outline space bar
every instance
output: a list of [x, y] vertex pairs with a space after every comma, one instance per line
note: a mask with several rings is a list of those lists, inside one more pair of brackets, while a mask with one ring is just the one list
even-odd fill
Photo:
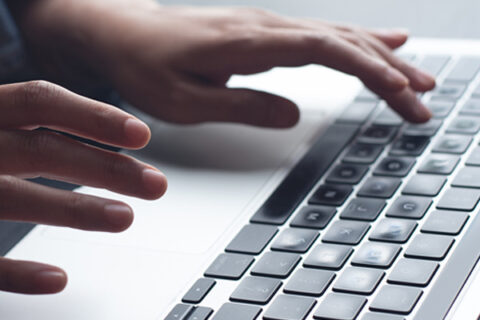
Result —
[[295, 209], [306, 196], [312, 188], [334, 161], [339, 154], [352, 139], [357, 131], [359, 127], [355, 125], [347, 124], [333, 124], [324, 133], [294, 168], [290, 172], [265, 202], [252, 217], [251, 222], [258, 223], [278, 225], [284, 224]]

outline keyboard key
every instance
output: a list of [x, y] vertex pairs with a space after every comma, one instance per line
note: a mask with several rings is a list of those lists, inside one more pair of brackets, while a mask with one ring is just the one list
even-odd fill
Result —
[[322, 268], [338, 270], [343, 266], [354, 250], [349, 246], [338, 245], [330, 244], [319, 244], [313, 249], [304, 262], [304, 267]]
[[374, 125], [365, 130], [358, 138], [357, 141], [366, 144], [370, 144], [381, 145], [389, 143], [394, 137], [397, 131], [396, 127]]
[[406, 319], [400, 316], [383, 313], [379, 313], [369, 312], [365, 314], [364, 315], [361, 319], [362, 320], [404, 320]]
[[445, 184], [446, 180], [444, 177], [435, 175], [420, 174], [416, 174], [411, 178], [402, 190], [402, 194], [408, 195], [429, 196], [434, 196], [438, 195], [440, 191]]
[[480, 197], [480, 191], [475, 189], [459, 188], [450, 188], [444, 193], [440, 200], [437, 204], [438, 209], [454, 210], [465, 211], [472, 211], [475, 207]]
[[453, 135], [444, 135], [436, 144], [433, 148], [431, 152], [445, 153], [458, 154], [462, 154], [466, 151], [470, 144], [472, 140], [472, 138], [468, 136], [460, 135]]
[[280, 280], [276, 279], [260, 277], [256, 277], [248, 276], [243, 279], [238, 286], [234, 291], [230, 297], [231, 302], [242, 302], [258, 304], [265, 304], [269, 302], [273, 296], [278, 290], [282, 284]]
[[450, 235], [457, 235], [460, 233], [469, 217], [467, 213], [463, 212], [453, 211], [449, 211], [437, 210], [439, 211], [434, 211], [429, 214], [427, 219], [423, 226], [422, 225], [421, 231], [425, 233], [432, 233]]
[[376, 226], [370, 235], [369, 240], [383, 241], [388, 242], [400, 243], [404, 243], [408, 240], [418, 224], [416, 222], [402, 219], [393, 219], [385, 218], [380, 221]]
[[253, 254], [255, 255], [261, 253], [278, 231], [278, 228], [272, 226], [255, 224], [250, 224], [243, 227], [242, 229], [237, 235], [230, 243], [225, 250], [228, 252], [242, 253]]
[[181, 304], [177, 304], [167, 316], [164, 320], [187, 320], [187, 318], [191, 313], [193, 311], [194, 307], [190, 305]]
[[385, 107], [374, 119], [373, 122], [374, 125], [381, 126], [390, 126], [397, 127], [403, 124], [403, 119], [389, 107]]
[[378, 157], [383, 150], [383, 148], [381, 145], [377, 145], [360, 143], [355, 143], [349, 150], [343, 159], [343, 162], [350, 163], [370, 164], [374, 162]]
[[388, 210], [387, 215], [389, 217], [396, 217], [414, 219], [421, 219], [425, 214], [433, 201], [429, 198], [424, 197], [406, 196], [399, 196]]
[[446, 131], [448, 133], [454, 133], [472, 135], [477, 133], [480, 129], [480, 119], [475, 117], [463, 116], [458, 116], [451, 122]]
[[403, 258], [398, 261], [390, 274], [388, 278], [388, 283], [411, 285], [416, 286], [420, 286], [424, 287], [428, 285], [433, 277], [439, 266], [437, 262], [414, 259], [409, 259]]
[[309, 205], [310, 206], [303, 207], [297, 214], [291, 223], [291, 227], [299, 227], [315, 229], [324, 229], [336, 213], [336, 208], [334, 207], [323, 206]]
[[466, 82], [470, 82], [474, 78], [478, 71], [480, 67], [480, 59], [473, 57], [464, 57], [457, 61], [453, 68], [446, 77], [445, 81]]
[[452, 183], [452, 186], [457, 187], [480, 188], [480, 167], [475, 167], [469, 166], [461, 169], [460, 170], [455, 177]]
[[453, 245], [454, 239], [451, 237], [439, 235], [421, 234], [417, 234], [407, 249], [405, 253], [406, 257], [426, 259], [439, 260], [444, 259], [452, 245]]
[[324, 184], [319, 187], [310, 199], [309, 203], [313, 204], [328, 205], [339, 206], [343, 204], [353, 190], [352, 186], [344, 185]]
[[431, 100], [426, 103], [426, 105], [430, 110], [432, 113], [434, 118], [441, 119], [446, 118], [450, 113], [454, 107], [456, 102], [452, 101], [432, 100]]
[[478, 146], [476, 147], [475, 147], [470, 155], [467, 160], [465, 164], [468, 166], [480, 166], [480, 147]]
[[205, 273], [205, 277], [211, 277], [216, 278], [236, 280], [241, 278], [242, 276], [254, 261], [254, 259], [252, 256], [240, 254], [220, 254], [216, 259], [209, 267]]
[[386, 285], [382, 287], [377, 295], [370, 305], [370, 309], [373, 311], [390, 312], [403, 314], [407, 315], [411, 312], [420, 298], [422, 294], [422, 290], [417, 288], [394, 285]]
[[275, 252], [266, 252], [260, 259], [253, 268], [251, 273], [254, 275], [265, 276], [272, 277], [285, 278], [292, 272], [300, 260], [301, 259], [299, 255], [291, 253]]
[[373, 173], [375, 175], [385, 176], [402, 177], [406, 176], [409, 172], [415, 163], [415, 159], [407, 157], [384, 157], [376, 168]]
[[337, 122], [341, 123], [345, 123], [362, 124], [366, 122], [370, 115], [375, 109], [378, 104], [378, 101], [354, 101], [344, 110], [337, 120]]
[[272, 245], [271, 249], [274, 250], [292, 252], [303, 253], [307, 251], [319, 235], [317, 231], [308, 229], [293, 228], [289, 228], [282, 231], [277, 237]]
[[359, 294], [372, 294], [386, 273], [378, 269], [374, 269], [355, 267], [347, 267], [343, 272], [337, 280], [334, 285], [333, 290], [335, 291]]
[[315, 299], [311, 298], [295, 296], [285, 295], [278, 295], [273, 301], [263, 316], [263, 319], [268, 320], [304, 320], [316, 303]]
[[464, 104], [460, 111], [460, 115], [480, 116], [480, 99], [476, 98], [471, 98]]
[[438, 76], [444, 67], [448, 62], [450, 60], [450, 56], [440, 55], [426, 55], [421, 61], [418, 66], [418, 68], [425, 71], [433, 76]]
[[191, 288], [184, 296], [181, 302], [196, 304], [200, 303], [212, 288], [213, 288], [216, 283], [216, 281], [212, 279], [204, 278], [200, 278], [202, 279], [197, 280], [193, 286]]
[[391, 266], [398, 255], [401, 249], [399, 245], [390, 244], [386, 243], [370, 242], [364, 242], [358, 250], [354, 255], [352, 259], [352, 265], [383, 268], [388, 268]]
[[364, 297], [340, 293], [329, 293], [321, 303], [313, 315], [314, 319], [329, 320], [352, 320], [356, 318], [368, 300]]
[[331, 172], [326, 179], [326, 183], [338, 183], [353, 184], [357, 184], [363, 177], [367, 171], [369, 167], [361, 165], [345, 164], [340, 164], [335, 167]]
[[188, 320], [207, 320], [213, 312], [213, 309], [205, 307], [196, 307], [194, 311], [192, 313], [188, 318]]
[[262, 310], [261, 308], [256, 306], [239, 304], [231, 303], [227, 303], [222, 306], [214, 316], [211, 320], [256, 320], [258, 316]]
[[419, 173], [427, 173], [436, 174], [447, 175], [451, 174], [457, 165], [460, 159], [460, 157], [452, 155], [440, 154], [430, 154], [423, 162], [418, 170]]
[[284, 288], [285, 293], [297, 294], [313, 296], [321, 296], [326, 290], [335, 277], [335, 273], [331, 271], [320, 270], [312, 269], [305, 269], [303, 268], [296, 271], [290, 279]]
[[390, 155], [405, 156], [416, 156], [420, 155], [424, 151], [427, 146], [429, 142], [429, 137], [416, 137], [402, 136], [394, 142], [390, 151]]
[[418, 136], [431, 137], [435, 135], [441, 126], [442, 124], [442, 120], [436, 119], [431, 119], [431, 120], [425, 123], [419, 124], [408, 124], [403, 131], [403, 135], [410, 136]]
[[362, 222], [341, 220], [335, 222], [331, 226], [327, 231], [327, 233], [323, 236], [322, 241], [324, 242], [342, 244], [358, 244], [364, 236], [370, 227], [370, 224]]
[[378, 199], [358, 198], [354, 198], [350, 202], [343, 211], [340, 216], [343, 219], [347, 219], [369, 221], [374, 221], [378, 216], [387, 203], [383, 200]]
[[401, 180], [396, 178], [389, 178], [373, 177], [369, 177], [360, 189], [357, 196], [367, 197], [382, 198], [386, 199], [391, 197], [395, 192], [398, 188], [401, 183]]
[[432, 91], [432, 95], [431, 99], [448, 100], [459, 100], [465, 91], [466, 87], [466, 85], [458, 83], [442, 83], [444, 84], [437, 85], [437, 87]]

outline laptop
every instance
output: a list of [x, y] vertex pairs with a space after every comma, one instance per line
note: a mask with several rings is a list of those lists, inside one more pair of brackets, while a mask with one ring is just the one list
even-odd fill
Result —
[[82, 187], [79, 192], [127, 201], [136, 211], [136, 220], [130, 229], [120, 234], [91, 233], [64, 228], [37, 226], [7, 254], [10, 258], [34, 260], [60, 266], [69, 273], [69, 283], [65, 291], [57, 295], [33, 296], [0, 293], [0, 319], [5, 320], [89, 319], [200, 320], [408, 319], [477, 319], [479, 313], [480, 276], [478, 271], [480, 220], [477, 216], [480, 188], [480, 41], [435, 39], [412, 39], [398, 54], [438, 77], [438, 88], [421, 96], [435, 116], [428, 124], [412, 125], [404, 122], [356, 79], [323, 67], [279, 68], [258, 75], [233, 78], [229, 85], [267, 90], [290, 98], [301, 107], [301, 122], [293, 129], [281, 131], [226, 124], [208, 124], [188, 127], [168, 125], [141, 115], [152, 127], [153, 140], [146, 149], [130, 153], [161, 168], [169, 179], [169, 190], [161, 200], [150, 202], [114, 194], [104, 190]]

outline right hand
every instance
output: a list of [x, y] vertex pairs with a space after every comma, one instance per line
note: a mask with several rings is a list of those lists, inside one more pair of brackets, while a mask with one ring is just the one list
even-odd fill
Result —
[[[133, 211], [126, 203], [41, 186], [21, 179], [39, 176], [107, 189], [120, 193], [146, 199], [158, 199], [165, 192], [167, 184], [165, 176], [153, 167], [127, 156], [104, 150], [79, 142], [57, 133], [31, 130], [40, 126], [76, 135], [119, 147], [134, 149], [145, 147], [150, 138], [150, 130], [145, 124], [136, 118], [114, 107], [79, 96], [60, 87], [41, 81], [0, 86], [0, 151], [0, 219], [30, 222], [96, 231], [120, 232], [129, 227], [133, 220]], [[57, 267], [31, 262], [0, 258], [0, 290], [20, 293], [39, 294], [60, 292], [65, 286], [67, 281], [66, 273]]]

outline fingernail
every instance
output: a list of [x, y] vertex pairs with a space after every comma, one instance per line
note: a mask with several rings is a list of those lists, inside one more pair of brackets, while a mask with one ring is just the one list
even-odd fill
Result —
[[431, 112], [423, 103], [419, 102], [417, 107], [414, 110], [415, 114], [417, 118], [420, 122], [425, 122], [429, 120], [432, 116], [432, 114]]
[[405, 28], [392, 28], [388, 29], [377, 29], [376, 32], [380, 33], [387, 36], [393, 35], [408, 36], [409, 34], [409, 30]]
[[129, 206], [122, 204], [109, 204], [104, 207], [104, 211], [107, 222], [109, 227], [113, 227], [121, 231], [125, 230], [129, 226], [130, 226], [133, 220], [133, 210]]
[[388, 68], [385, 76], [387, 81], [397, 86], [405, 87], [409, 85], [409, 81], [407, 77], [405, 76], [399, 71], [393, 68]]
[[158, 198], [164, 194], [166, 190], [167, 184], [167, 180], [164, 174], [159, 171], [152, 169], [148, 168], [143, 170], [142, 177], [143, 182], [147, 190], [152, 194], [153, 198]]
[[41, 271], [36, 273], [34, 278], [36, 288], [43, 292], [50, 293], [61, 291], [65, 287], [67, 279], [66, 275], [64, 272], [52, 270]]
[[419, 78], [420, 78], [419, 80], [426, 86], [430, 87], [435, 85], [435, 78], [431, 75], [421, 70], [418, 70]]
[[148, 143], [151, 134], [148, 126], [143, 122], [134, 118], [130, 118], [125, 121], [124, 126], [125, 133], [131, 143], [136, 147], [141, 147]]

